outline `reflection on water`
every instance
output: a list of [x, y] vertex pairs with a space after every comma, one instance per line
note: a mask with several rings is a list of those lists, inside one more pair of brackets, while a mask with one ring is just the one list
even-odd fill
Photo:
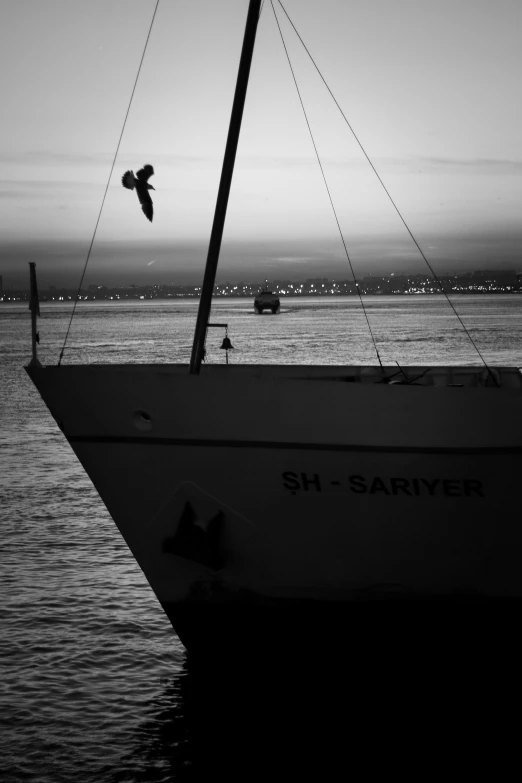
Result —
[[110, 768], [101, 771], [108, 773], [106, 778], [115, 782], [124, 781], [146, 781], [150, 783], [168, 780], [194, 780], [193, 752], [189, 735], [188, 712], [190, 708], [189, 679], [186, 663], [179, 672], [162, 680], [160, 693], [143, 709], [141, 720], [134, 733], [130, 743], [130, 751], [122, 756], [116, 769]]
[[[256, 658], [254, 653], [247, 661], [205, 660], [186, 660], [181, 671], [163, 683], [162, 693], [147, 707], [145, 716], [135, 733], [130, 753], [121, 759], [117, 770], [112, 770], [112, 781], [205, 781], [216, 779], [245, 781], [290, 778], [316, 770], [323, 773], [343, 770], [347, 745], [354, 741], [357, 733], [355, 723], [361, 721], [363, 715], [354, 706], [356, 677], [351, 687], [351, 698], [346, 701], [348, 694], [343, 678], [347, 672], [341, 667], [335, 671], [316, 668], [318, 661], [285, 660], [283, 655], [271, 662]], [[355, 751], [353, 747], [350, 753], [353, 763]]]
[[[354, 637], [353, 653], [319, 650], [306, 657], [282, 651], [271, 661], [250, 657], [246, 660], [186, 660], [179, 673], [164, 682], [161, 694], [147, 708], [133, 739], [133, 748], [112, 773], [112, 781], [203, 781], [338, 780], [403, 775], [422, 781], [438, 771], [446, 780], [460, 775], [465, 781], [473, 770], [481, 770], [493, 756], [496, 771], [502, 763], [496, 754], [496, 740], [508, 738], [512, 714], [507, 710], [509, 699], [518, 697], [521, 688], [514, 677], [514, 658], [487, 653], [476, 646], [480, 632], [469, 645], [455, 646], [450, 635], [435, 640], [430, 634], [426, 623], [420, 622], [421, 633], [412, 627], [403, 639], [371, 634], [365, 639]], [[486, 668], [499, 665], [502, 657], [510, 672]]]

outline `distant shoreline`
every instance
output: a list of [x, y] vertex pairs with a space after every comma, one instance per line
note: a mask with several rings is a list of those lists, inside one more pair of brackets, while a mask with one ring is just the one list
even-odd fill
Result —
[[[439, 276], [437, 280], [424, 275], [402, 275], [393, 273], [388, 276], [369, 276], [359, 279], [356, 284], [353, 280], [331, 280], [327, 278], [309, 278], [303, 281], [274, 280], [268, 285], [273, 293], [285, 298], [348, 296], [432, 295], [485, 294], [513, 294], [522, 293], [522, 274], [512, 270], [479, 270], [471, 273]], [[92, 284], [81, 290], [65, 287], [51, 287], [40, 291], [39, 298], [41, 302], [58, 301], [74, 301], [77, 297], [81, 301], [157, 299], [200, 298], [201, 286], [168, 284], [152, 285], [107, 286]], [[214, 298], [253, 298], [267, 285], [259, 282], [247, 283], [240, 281], [236, 283], [229, 282], [216, 284], [214, 288]], [[0, 303], [29, 301], [29, 289], [2, 290], [0, 277]]]
[[[365, 299], [371, 298], [375, 299], [393, 297], [404, 297], [413, 298], [454, 296], [502, 296], [522, 294], [522, 290], [512, 291], [471, 291], [445, 292], [438, 291], [434, 292], [416, 293], [399, 292], [390, 294], [362, 293]], [[124, 297], [114, 296], [106, 297], [100, 296], [81, 299], [81, 302], [86, 304], [115, 302], [164, 301], [175, 301], [192, 300], [197, 303], [199, 296], [183, 294], [174, 296], [132, 296]], [[355, 294], [311, 294], [307, 293], [302, 295], [289, 294], [281, 296], [281, 301], [288, 300], [296, 301], [311, 298], [333, 299], [337, 298], [358, 299]], [[73, 295], [52, 298], [40, 297], [38, 302], [42, 305], [51, 304], [71, 304], [75, 301]], [[24, 292], [24, 296], [8, 297], [0, 298], [0, 305], [12, 305], [28, 303], [30, 298], [28, 293]], [[253, 297], [245, 295], [225, 295], [219, 294], [214, 296], [215, 299], [244, 299], [253, 301]]]

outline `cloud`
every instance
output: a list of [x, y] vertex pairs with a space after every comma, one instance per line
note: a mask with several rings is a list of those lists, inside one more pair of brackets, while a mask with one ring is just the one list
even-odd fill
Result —
[[[208, 242], [159, 242], [118, 240], [96, 241], [88, 266], [86, 279], [90, 282], [108, 285], [126, 285], [130, 283], [180, 283], [201, 284]], [[323, 240], [315, 242], [227, 242], [222, 250], [218, 272], [220, 279], [258, 281], [261, 277], [298, 279], [319, 276], [324, 277], [347, 278], [350, 273], [346, 258], [337, 252], [336, 244]], [[427, 233], [418, 238], [437, 274], [485, 269], [512, 268], [522, 270], [522, 230], [493, 232], [477, 228], [471, 232], [457, 231], [447, 232], [442, 236]], [[26, 287], [28, 272], [27, 261], [36, 261], [42, 285], [77, 285], [85, 263], [89, 242], [54, 240], [34, 237], [30, 242], [26, 235], [21, 241], [0, 241], [0, 274], [4, 274], [4, 282], [15, 287]], [[392, 236], [382, 236], [369, 244], [365, 238], [356, 239], [350, 254], [357, 274], [387, 274], [392, 271], [420, 272], [425, 269], [422, 260], [411, 244], [399, 242]]]
[[[114, 152], [103, 152], [88, 154], [77, 152], [64, 152], [53, 150], [24, 150], [15, 152], [0, 152], [0, 164], [6, 164], [10, 163], [47, 166], [90, 166], [97, 165], [110, 166], [114, 158]], [[175, 154], [158, 152], [151, 156], [141, 150], [132, 152], [120, 153], [116, 162], [125, 165], [139, 167], [143, 163], [136, 163], [150, 157], [166, 165], [207, 162], [213, 160], [211, 157]]]
[[418, 159], [419, 164], [441, 166], [448, 168], [480, 169], [485, 172], [489, 171], [497, 173], [520, 173], [522, 170], [522, 160], [510, 159], [472, 158], [468, 159], [456, 159], [441, 157], [427, 157]]
[[26, 189], [30, 191], [50, 189], [54, 190], [56, 187], [65, 188], [95, 188], [99, 190], [100, 186], [99, 184], [81, 181], [67, 180], [30, 179], [9, 180], [4, 179], [0, 184], [0, 193], [5, 184], [14, 189]]
[[274, 262], [289, 263], [294, 263], [311, 262], [316, 260], [318, 256], [280, 256], [269, 259]]
[[0, 185], [0, 199], [4, 199], [3, 198], [11, 200], [14, 199], [22, 199], [30, 198], [32, 194], [29, 194], [20, 190], [10, 189], [2, 190], [2, 185]]

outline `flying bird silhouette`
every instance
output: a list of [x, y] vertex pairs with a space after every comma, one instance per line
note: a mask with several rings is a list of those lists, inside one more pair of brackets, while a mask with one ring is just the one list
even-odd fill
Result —
[[139, 170], [135, 176], [132, 170], [126, 171], [122, 178], [122, 185], [126, 188], [131, 190], [136, 189], [136, 190], [143, 212], [151, 223], [153, 219], [153, 204], [148, 190], [156, 190], [153, 186], [148, 183], [148, 179], [154, 174], [154, 170], [151, 164], [146, 164]]

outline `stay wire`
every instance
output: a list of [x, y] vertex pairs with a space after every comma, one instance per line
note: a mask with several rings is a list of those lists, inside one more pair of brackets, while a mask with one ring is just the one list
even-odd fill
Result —
[[276, 12], [274, 7], [273, 0], [271, 1], [272, 8], [283, 44], [289, 65], [310, 135], [324, 182], [341, 239], [350, 268], [368, 328], [380, 366], [383, 370], [382, 362], [374, 335], [372, 331], [369, 319], [352, 263], [335, 208], [331, 194], [318, 151], [308, 118], [301, 95], [285, 41]]
[[332, 92], [315, 61], [296, 28], [283, 5], [281, 0], [277, 0], [315, 68], [356, 141], [377, 178], [402, 222], [441, 291], [481, 360], [496, 385], [499, 386], [499, 384], [484, 358], [482, 354], [462, 320], [439, 279], [405, 220], [403, 216], [384, 183], [354, 130]]
[[134, 83], [125, 117], [112, 163], [101, 205], [90, 244], [74, 303], [71, 315], [58, 362], [59, 367], [61, 364], [75, 312], [86, 271], [94, 243], [98, 227], [101, 217], [108, 190], [111, 180], [119, 150], [130, 111], [134, 95], [144, 59], [160, 0], [156, 0], [156, 3], [141, 58]]

